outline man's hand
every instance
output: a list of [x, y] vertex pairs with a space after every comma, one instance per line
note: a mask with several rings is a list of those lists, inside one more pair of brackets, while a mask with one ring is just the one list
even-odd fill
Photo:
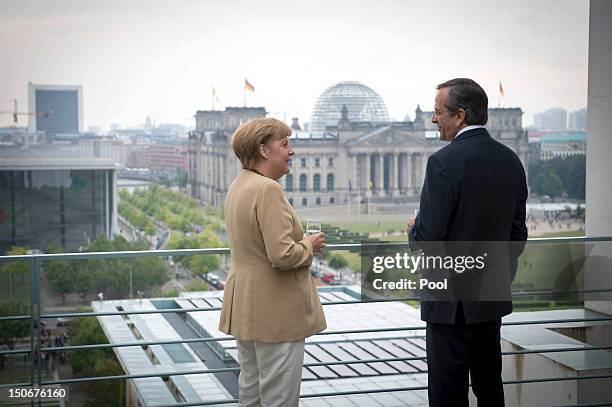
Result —
[[313, 249], [313, 253], [316, 255], [321, 253], [324, 249], [326, 245], [325, 244], [325, 235], [322, 231], [318, 233], [313, 235], [307, 236], [307, 239], [312, 243]]
[[411, 227], [414, 226], [416, 218], [414, 217], [409, 217], [409, 218], [406, 225], [406, 233], [408, 233]]

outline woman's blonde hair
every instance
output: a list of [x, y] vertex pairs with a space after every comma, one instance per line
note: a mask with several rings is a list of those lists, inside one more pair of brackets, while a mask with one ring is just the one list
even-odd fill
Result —
[[252, 119], [238, 127], [232, 136], [231, 141], [231, 147], [245, 169], [253, 169], [256, 161], [258, 157], [260, 145], [285, 138], [290, 136], [292, 131], [285, 123], [273, 118], [262, 118], [258, 119]]

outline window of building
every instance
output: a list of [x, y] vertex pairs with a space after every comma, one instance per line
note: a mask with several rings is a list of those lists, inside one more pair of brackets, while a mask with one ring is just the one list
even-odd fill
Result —
[[335, 202], [335, 198], [334, 197], [330, 197], [329, 199], [329, 203], [332, 204], [336, 203]]
[[315, 174], [313, 178], [313, 190], [318, 192], [319, 191], [321, 190], [321, 185], [320, 174]]
[[328, 167], [331, 167], [329, 168], [333, 167], [333, 158], [329, 158], [328, 161]]
[[292, 174], [288, 174], [287, 176], [286, 174], [285, 185], [285, 190], [290, 192], [293, 191], [293, 176]]
[[315, 158], [315, 167], [320, 167], [320, 160], [319, 158]]
[[307, 198], [303, 198], [302, 201], [302, 206], [307, 206]]
[[303, 168], [307, 166], [307, 160], [304, 158], [302, 158], [301, 161], [301, 167]]
[[307, 189], [307, 175], [305, 174], [301, 174], [300, 176], [299, 185], [300, 183], [299, 187], [301, 192], [305, 192]]
[[294, 198], [289, 198], [288, 200], [289, 204], [293, 207], [294, 200], [292, 199]]
[[327, 190], [329, 191], [333, 191], [334, 189], [334, 175], [333, 173], [329, 173], [327, 176]]
[[322, 198], [318, 197], [316, 199], [316, 205], [319, 206], [321, 205], [321, 199]]

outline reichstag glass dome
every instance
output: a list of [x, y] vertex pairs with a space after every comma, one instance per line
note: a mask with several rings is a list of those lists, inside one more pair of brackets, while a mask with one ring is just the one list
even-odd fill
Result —
[[376, 122], [389, 122], [389, 116], [383, 99], [372, 89], [358, 82], [350, 81], [344, 81], [333, 85], [326, 89], [318, 99], [314, 107], [311, 117], [310, 128], [310, 132], [324, 131], [326, 126], [336, 126], [341, 117], [341, 112], [343, 105], [347, 105], [348, 115], [348, 119], [353, 122], [359, 121]]

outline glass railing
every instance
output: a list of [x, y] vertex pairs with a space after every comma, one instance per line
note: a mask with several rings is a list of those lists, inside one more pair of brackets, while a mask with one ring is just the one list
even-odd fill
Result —
[[[117, 405], [173, 406], [237, 404], [237, 360], [234, 339], [217, 331], [222, 291], [188, 291], [222, 283], [225, 276], [188, 276], [181, 258], [217, 256], [216, 266], [227, 264], [228, 248], [205, 249], [46, 254], [0, 257], [1, 286], [0, 331], [0, 405], [86, 405], [94, 396], [116, 398]], [[539, 386], [540, 395], [557, 391], [560, 387], [544, 387], [561, 382], [593, 382], [599, 385], [575, 389], [573, 399], [551, 397], [546, 405], [605, 405], [612, 402], [612, 345], [607, 338], [612, 337], [611, 238], [554, 238], [529, 240], [519, 260], [512, 290], [514, 312], [502, 320], [505, 391], [520, 402], [519, 392], [508, 391], [515, 386]], [[400, 290], [390, 295], [366, 298], [361, 290], [368, 270], [354, 268], [355, 260], [363, 261], [362, 244], [338, 244], [327, 246], [330, 253], [353, 253], [347, 257], [354, 267], [333, 271], [322, 258], [313, 269], [328, 322], [328, 329], [307, 340], [301, 398], [304, 405], [341, 398], [356, 405], [384, 404], [381, 394], [408, 405], [427, 405], [427, 371], [423, 323], [419, 317], [419, 294]], [[534, 365], [521, 367], [530, 354], [538, 358]], [[573, 373], [555, 375], [561, 365]], [[408, 250], [408, 243], [393, 245]], [[326, 273], [342, 276], [324, 279]]]

